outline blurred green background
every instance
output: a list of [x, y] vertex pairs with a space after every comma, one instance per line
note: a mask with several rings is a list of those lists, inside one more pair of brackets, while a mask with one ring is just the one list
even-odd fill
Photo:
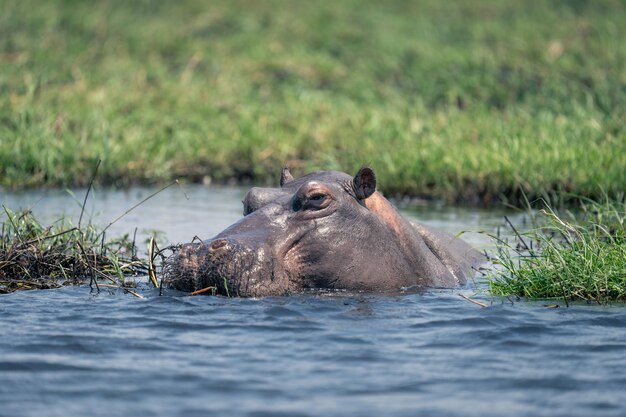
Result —
[[626, 2], [618, 0], [536, 1], [511, 0], [441, 1], [279, 1], [258, 0], [198, 1], [64, 1], [0, 0], [0, 188], [86, 185], [98, 156], [103, 160], [98, 179], [102, 183], [118, 185], [160, 182], [173, 178], [250, 181], [277, 184], [280, 168], [287, 163], [297, 175], [318, 168], [355, 172], [363, 163], [374, 167], [381, 189], [388, 194], [426, 195], [447, 200], [488, 203], [496, 199], [568, 192], [593, 197], [626, 190]]

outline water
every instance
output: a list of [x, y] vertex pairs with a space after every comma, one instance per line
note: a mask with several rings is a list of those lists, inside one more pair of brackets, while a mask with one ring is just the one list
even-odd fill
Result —
[[[474, 295], [473, 285], [460, 289], [394, 296], [355, 294], [316, 294], [258, 299], [237, 299], [169, 294], [160, 298], [155, 290], [139, 285], [144, 301], [112, 289], [91, 295], [86, 287], [14, 293], [0, 297], [0, 416], [417, 416], [625, 416], [626, 408], [626, 308], [577, 305], [567, 308], [546, 308], [543, 303], [518, 302], [475, 296], [491, 305], [485, 309], [459, 298], [459, 294]], [[144, 238], [154, 229], [162, 230], [170, 241], [189, 241], [194, 234], [207, 239], [240, 217], [242, 189], [190, 187], [186, 190], [187, 200], [180, 189], [168, 189], [111, 227], [113, 233], [136, 228]], [[502, 213], [482, 210], [423, 207], [405, 213], [457, 234], [459, 230], [494, 230], [501, 221]], [[2, 195], [3, 205], [33, 207], [39, 217], [53, 221], [60, 213], [76, 220], [80, 210], [66, 193], [51, 190], [39, 203], [42, 193]], [[100, 191], [90, 206], [92, 221], [105, 225], [152, 191], [136, 188], [130, 192]], [[487, 244], [480, 234], [469, 234], [465, 237], [479, 247]]]

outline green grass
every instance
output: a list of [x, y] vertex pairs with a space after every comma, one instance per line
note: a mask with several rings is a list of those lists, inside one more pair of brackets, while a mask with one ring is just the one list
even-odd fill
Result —
[[95, 158], [103, 158], [99, 181], [112, 184], [160, 182], [179, 176], [196, 182], [206, 177], [277, 183], [281, 166], [287, 161], [298, 174], [318, 167], [355, 172], [362, 163], [376, 168], [381, 188], [388, 194], [426, 195], [451, 200], [488, 202], [499, 196], [515, 200], [523, 193], [531, 197], [569, 192], [590, 198], [626, 190], [626, 6], [622, 0], [566, 1], [479, 0], [475, 1], [330, 1], [308, 2], [250, 0], [182, 1], [63, 1], [5, 0], [0, 3], [0, 171], [0, 188], [87, 184]]
[[626, 199], [615, 201], [606, 200], [602, 203], [587, 203], [582, 205], [582, 214], [558, 214], [548, 208], [541, 211], [540, 217], [535, 218], [537, 225], [535, 229], [519, 234], [514, 244], [497, 239], [497, 248], [493, 261], [498, 267], [487, 277], [491, 293], [498, 296], [517, 296], [532, 299], [563, 299], [566, 303], [572, 300], [580, 300], [607, 303], [611, 301], [626, 301]]

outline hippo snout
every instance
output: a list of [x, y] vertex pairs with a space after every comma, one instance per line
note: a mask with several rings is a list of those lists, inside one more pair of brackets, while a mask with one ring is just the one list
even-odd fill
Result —
[[190, 243], [181, 246], [179, 250], [166, 261], [165, 270], [165, 283], [169, 286], [182, 291], [191, 292], [210, 287], [215, 287], [215, 291], [219, 294], [228, 295], [238, 295], [242, 280], [250, 264], [254, 262], [251, 250], [231, 239], [225, 238], [218, 238], [213, 240], [199, 243]]

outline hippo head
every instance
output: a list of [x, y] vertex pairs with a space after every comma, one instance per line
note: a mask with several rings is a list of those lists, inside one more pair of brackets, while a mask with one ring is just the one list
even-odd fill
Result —
[[[416, 279], [420, 275], [447, 273], [448, 269], [440, 263], [441, 268], [420, 273], [414, 264], [434, 262], [435, 258], [422, 241], [415, 242], [416, 233], [403, 230], [412, 228], [376, 190], [376, 178], [372, 169], [364, 166], [354, 177], [344, 173], [332, 171], [319, 171], [294, 179], [286, 168], [282, 171], [280, 188], [252, 188], [243, 199], [244, 217], [213, 238], [202, 242], [183, 245], [165, 264], [166, 283], [182, 291], [193, 291], [214, 286], [218, 294], [245, 296], [284, 295], [310, 288], [331, 288], [372, 291], [381, 291], [419, 284]], [[453, 284], [459, 284], [452, 273]]]
[[212, 239], [203, 242], [184, 245], [166, 268], [172, 284], [182, 290], [191, 291], [211, 286], [217, 287], [219, 293], [249, 296], [287, 294], [306, 288], [345, 288], [348, 281], [351, 287], [369, 287], [379, 271], [378, 264], [386, 260], [383, 234], [387, 232], [377, 217], [366, 208], [363, 201], [374, 193], [376, 185], [375, 173], [369, 168], [362, 168], [354, 177], [338, 172], [325, 171], [312, 173], [294, 180], [287, 169], [283, 170], [279, 189], [252, 188], [243, 199], [244, 217]]

